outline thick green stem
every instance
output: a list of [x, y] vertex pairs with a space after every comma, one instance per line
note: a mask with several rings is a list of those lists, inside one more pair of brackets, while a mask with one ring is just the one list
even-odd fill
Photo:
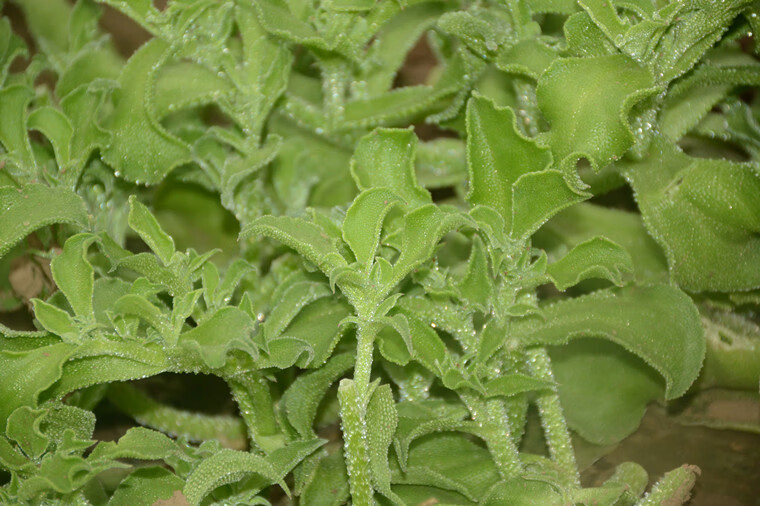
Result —
[[[572, 444], [558, 395], [556, 391], [546, 391], [537, 396], [536, 403], [545, 433], [545, 437], [552, 459], [571, 477], [576, 485], [580, 486], [580, 480]], [[528, 351], [528, 363], [531, 373], [538, 379], [554, 382], [549, 356], [544, 348], [535, 348]]]
[[518, 449], [511, 434], [512, 429], [504, 403], [499, 399], [482, 400], [475, 392], [459, 391], [460, 397], [468, 408], [474, 421], [482, 427], [480, 433], [486, 443], [501, 476], [505, 479], [515, 478], [521, 473], [522, 467]]
[[365, 397], [369, 392], [359, 390], [359, 385], [354, 381], [345, 379], [339, 385], [338, 394], [346, 463], [347, 467], [352, 503], [358, 506], [370, 506], [374, 504], [374, 490], [372, 482], [367, 444], [366, 406]]
[[370, 322], [364, 321], [360, 321], [357, 327], [357, 339], [358, 343], [355, 368], [354, 373], [354, 379], [357, 394], [363, 399], [368, 388], [370, 381], [373, 358], [374, 342], [377, 332], [377, 326]]
[[700, 472], [699, 467], [688, 465], [684, 466], [669, 472], [655, 484], [650, 493], [637, 503], [637, 506], [674, 505], [684, 504], [688, 501], [692, 489]]

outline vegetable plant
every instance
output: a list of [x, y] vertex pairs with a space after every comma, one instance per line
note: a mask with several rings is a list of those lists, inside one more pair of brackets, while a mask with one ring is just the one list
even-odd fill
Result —
[[[687, 464], [653, 480], [636, 462], [624, 463], [600, 486], [581, 486], [577, 443], [617, 443], [635, 430], [648, 404], [718, 387], [757, 396], [760, 365], [756, 314], [760, 284], [760, 116], [758, 47], [751, 33], [760, 30], [760, 6], [750, 0], [535, 0], [531, 1], [303, 0], [21, 0], [5, 2], [0, 38], [0, 307], [29, 315], [28, 327], [3, 320], [0, 338], [0, 501], [10, 504], [375, 504], [679, 504], [687, 501], [699, 469]], [[212, 375], [225, 383], [238, 408], [236, 413], [212, 414], [170, 405], [137, 380], [173, 375]], [[150, 35], [132, 54], [121, 54], [99, 21], [103, 12], [130, 20]], [[114, 440], [97, 440], [96, 417], [107, 405], [131, 419], [134, 426]], [[426, 47], [433, 67], [423, 80], [405, 80], [407, 54]]]

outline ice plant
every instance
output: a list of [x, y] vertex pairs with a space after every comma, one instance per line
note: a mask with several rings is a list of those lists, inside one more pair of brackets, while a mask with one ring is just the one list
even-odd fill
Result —
[[[718, 385], [757, 392], [760, 362], [753, 312], [760, 303], [760, 190], [759, 63], [752, 33], [760, 29], [760, 6], [750, 0], [552, 0], [517, 1], [363, 0], [172, 0], [158, 8], [151, 0], [18, 0], [7, 2], [0, 35], [0, 309], [29, 309], [36, 331], [0, 324], [0, 502], [11, 504], [151, 504], [172, 498], [177, 504], [268, 504], [289, 499], [298, 504], [673, 504], [686, 501], [699, 469], [685, 465], [665, 475], [648, 491], [648, 473], [636, 463], [625, 463], [600, 487], [582, 487], [572, 434], [598, 444], [616, 443], [634, 431], [648, 402], [673, 400], [700, 386]], [[240, 413], [210, 415], [164, 404], [134, 381], [167, 373], [215, 375], [226, 383]], [[130, 18], [150, 34], [150, 39], [125, 58], [98, 24], [104, 8]], [[116, 441], [96, 441], [95, 410], [107, 402], [137, 422]], [[400, 74], [410, 49], [424, 42], [436, 64], [423, 83], [406, 85]], [[632, 188], [638, 213], [604, 206], [608, 193]], [[529, 423], [541, 426], [544, 448], [525, 441]], [[417, 137], [429, 124], [441, 135]]]

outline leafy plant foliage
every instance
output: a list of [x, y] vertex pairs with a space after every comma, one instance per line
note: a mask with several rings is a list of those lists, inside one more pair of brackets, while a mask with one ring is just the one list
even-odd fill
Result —
[[[0, 326], [0, 502], [11, 504], [149, 504], [178, 497], [190, 504], [269, 504], [284, 493], [300, 504], [674, 504], [686, 500], [698, 470], [687, 466], [671, 471], [647, 493], [647, 472], [626, 462], [599, 488], [581, 488], [571, 430], [593, 443], [612, 444], [634, 431], [648, 402], [682, 397], [707, 365], [701, 383], [756, 390], [760, 373], [757, 328], [743, 311], [758, 305], [760, 249], [760, 99], [743, 92], [760, 83], [760, 66], [751, 33], [760, 30], [760, 8], [750, 0], [611, 1], [269, 0], [172, 0], [161, 10], [149, 0], [18, 0], [0, 24], [0, 268], [1, 309], [30, 308], [36, 331]], [[240, 416], [203, 414], [163, 404], [131, 382], [164, 373], [216, 375], [227, 383]], [[125, 59], [98, 25], [103, 9], [120, 12], [147, 31], [151, 38]], [[139, 423], [116, 441], [95, 441], [95, 408], [105, 400]], [[400, 77], [406, 56], [421, 38], [432, 51], [436, 66], [423, 83], [406, 85]], [[640, 213], [612, 209], [590, 199], [630, 185]], [[47, 285], [22, 291], [13, 279], [20, 261], [48, 277]], [[531, 407], [537, 411], [547, 451], [525, 447]], [[451, 135], [421, 141], [415, 132], [427, 123]], [[731, 371], [732, 354], [742, 354], [741, 368]]]

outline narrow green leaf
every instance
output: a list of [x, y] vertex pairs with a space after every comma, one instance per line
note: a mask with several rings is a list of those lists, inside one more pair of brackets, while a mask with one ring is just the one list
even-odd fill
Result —
[[129, 197], [129, 204], [130, 208], [128, 218], [128, 223], [131, 228], [140, 235], [140, 236], [157, 255], [161, 260], [164, 265], [169, 265], [175, 250], [174, 242], [170, 236], [163, 230], [154, 216], [145, 205], [138, 201], [136, 197], [133, 195]]
[[93, 307], [94, 278], [93, 269], [87, 258], [87, 250], [92, 243], [97, 240], [97, 235], [82, 233], [69, 238], [64, 245], [63, 252], [51, 261], [52, 274], [57, 286], [63, 293], [77, 316], [85, 321], [92, 320], [94, 316]]
[[70, 315], [65, 311], [39, 299], [33, 299], [35, 317], [46, 330], [60, 337], [64, 342], [75, 343], [80, 340], [79, 327]]
[[315, 224], [299, 218], [293, 218], [282, 216], [263, 216], [246, 227], [241, 231], [240, 238], [244, 239], [256, 234], [268, 236], [277, 240], [289, 247], [294, 249], [302, 256], [319, 267], [324, 273], [329, 274], [333, 269], [347, 265], [345, 261], [325, 231]]
[[378, 245], [383, 224], [386, 215], [401, 199], [393, 192], [385, 188], [372, 188], [363, 192], [356, 198], [347, 211], [342, 230], [344, 240], [352, 250], [359, 264], [365, 272], [369, 272]]
[[391, 390], [390, 385], [382, 385], [375, 389], [367, 407], [366, 420], [368, 426], [367, 443], [373, 484], [378, 491], [393, 501], [401, 504], [400, 500], [391, 491], [391, 472], [388, 462], [388, 451], [398, 424], [398, 416]]

